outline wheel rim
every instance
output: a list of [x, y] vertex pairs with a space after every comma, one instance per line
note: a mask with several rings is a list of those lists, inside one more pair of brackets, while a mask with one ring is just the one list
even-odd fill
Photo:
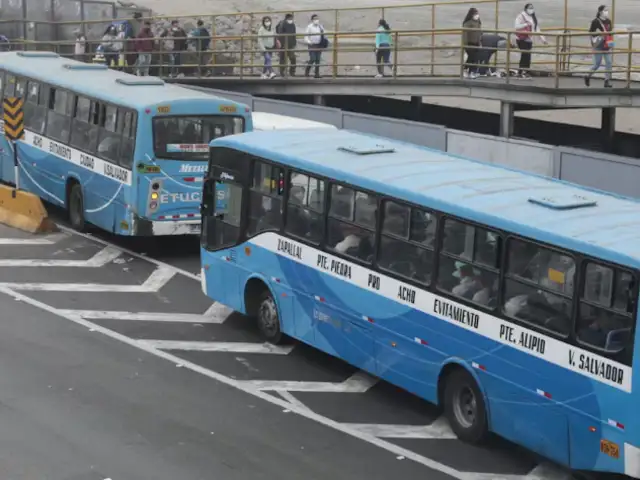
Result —
[[458, 423], [465, 428], [470, 428], [474, 424], [477, 414], [477, 402], [475, 394], [471, 388], [467, 386], [464, 386], [457, 390], [453, 400], [454, 414]]
[[278, 331], [279, 326], [276, 306], [274, 300], [271, 298], [267, 298], [262, 303], [259, 310], [259, 319], [262, 330], [269, 337], [275, 335]]

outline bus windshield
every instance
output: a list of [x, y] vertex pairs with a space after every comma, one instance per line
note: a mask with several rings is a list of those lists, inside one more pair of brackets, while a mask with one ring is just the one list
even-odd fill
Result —
[[244, 121], [243, 117], [212, 115], [210, 116], [180, 116], [156, 117], [153, 121], [154, 143], [154, 152], [156, 157], [167, 159], [186, 160], [208, 160], [209, 142], [214, 139], [229, 135], [241, 133], [244, 131]]

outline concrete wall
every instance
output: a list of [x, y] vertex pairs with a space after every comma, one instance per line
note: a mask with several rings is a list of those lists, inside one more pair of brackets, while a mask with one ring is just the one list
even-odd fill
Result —
[[339, 109], [254, 97], [244, 94], [194, 87], [196, 89], [245, 103], [254, 110], [291, 116], [334, 124], [340, 128], [359, 131], [408, 142], [491, 163], [543, 175], [626, 196], [640, 198], [640, 160], [585, 150], [554, 146], [513, 138], [509, 139], [449, 129], [437, 125], [343, 111]]

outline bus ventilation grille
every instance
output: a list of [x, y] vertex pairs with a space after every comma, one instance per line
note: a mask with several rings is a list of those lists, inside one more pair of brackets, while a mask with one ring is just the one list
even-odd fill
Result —
[[116, 81], [117, 83], [128, 86], [162, 86], [166, 84], [163, 80], [155, 78], [137, 78], [117, 78]]
[[75, 64], [64, 64], [63, 67], [68, 70], [77, 70], [81, 71], [92, 70], [106, 70], [110, 69], [105, 65], [99, 64], [94, 64], [79, 63]]
[[555, 210], [566, 210], [597, 206], [597, 201], [581, 195], [573, 194], [568, 194], [566, 195], [562, 195], [538, 197], [533, 197], [529, 198], [529, 202]]
[[396, 149], [377, 144], [373, 145], [369, 144], [359, 146], [357, 145], [342, 146], [337, 148], [339, 150], [358, 155], [370, 155], [375, 154], [394, 153]]

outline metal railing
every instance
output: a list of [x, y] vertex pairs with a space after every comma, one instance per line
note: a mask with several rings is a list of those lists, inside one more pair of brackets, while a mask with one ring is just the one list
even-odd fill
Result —
[[[153, 39], [153, 50], [148, 52], [150, 56], [150, 73], [161, 77], [180, 76], [194, 78], [225, 76], [244, 78], [260, 75], [265, 66], [264, 53], [271, 54], [275, 73], [290, 74], [289, 65], [279, 65], [280, 54], [287, 60], [292, 53], [297, 59], [297, 74], [303, 76], [310, 50], [304, 42], [304, 35], [283, 35], [277, 37], [282, 44], [266, 52], [260, 48], [260, 38], [254, 34], [231, 36], [213, 36], [208, 51], [198, 51], [198, 41], [193, 38], [185, 38], [188, 48], [180, 52], [164, 48], [166, 38]], [[522, 52], [517, 48], [515, 32], [511, 30], [483, 29], [483, 33], [494, 33], [502, 36], [507, 40], [505, 48], [499, 50], [486, 62], [469, 65], [465, 59], [467, 53], [477, 50], [487, 56], [490, 49], [463, 45], [463, 29], [422, 30], [391, 31], [392, 45], [389, 50], [389, 65], [382, 67], [390, 78], [422, 77], [461, 78], [466, 66], [505, 72], [504, 78], [496, 78], [491, 81], [510, 83], [516, 81], [510, 72], [519, 69], [519, 59]], [[320, 75], [331, 78], [356, 77], [371, 77], [377, 74], [379, 65], [375, 56], [375, 31], [362, 32], [326, 32], [329, 46], [321, 51]], [[589, 45], [590, 34], [581, 32], [559, 33], [545, 32], [548, 45], [533, 44], [531, 68], [523, 69], [535, 77], [546, 77], [545, 86], [560, 87], [562, 77], [584, 75], [589, 67], [569, 63], [569, 57], [585, 57], [585, 62], [594, 55]], [[50, 50], [87, 62], [107, 62], [114, 68], [123, 69], [132, 73], [139, 73], [135, 63], [138, 56], [135, 50], [136, 41], [124, 41], [122, 51], [105, 49], [105, 56], [95, 55], [101, 42], [89, 42], [91, 52], [75, 55], [75, 42], [19, 42], [12, 45], [14, 50]], [[640, 47], [634, 48], [634, 32], [629, 32], [622, 44], [619, 39], [610, 54], [614, 60], [611, 72], [618, 82], [614, 86], [629, 88], [640, 73]], [[287, 48], [295, 36], [297, 43], [296, 48]], [[597, 73], [601, 76], [606, 70], [600, 69]], [[572, 45], [572, 49], [566, 50], [565, 45]]]

